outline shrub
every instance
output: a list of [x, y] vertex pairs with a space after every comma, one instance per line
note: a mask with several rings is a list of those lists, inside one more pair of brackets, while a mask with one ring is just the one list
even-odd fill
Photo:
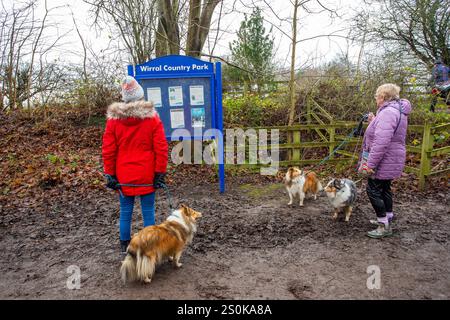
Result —
[[230, 95], [224, 95], [223, 103], [224, 111], [224, 123], [226, 127], [266, 126], [277, 125], [283, 125], [287, 123], [288, 109], [287, 96], [273, 93], [262, 96], [258, 96], [257, 94], [245, 95], [238, 97]]

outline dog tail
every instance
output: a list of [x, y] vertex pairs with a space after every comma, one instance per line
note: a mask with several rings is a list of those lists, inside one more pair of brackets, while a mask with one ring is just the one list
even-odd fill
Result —
[[148, 257], [148, 256], [141, 253], [140, 249], [137, 250], [136, 259], [137, 259], [136, 264], [136, 274], [138, 279], [142, 281], [147, 278], [151, 279], [153, 274], [154, 274], [156, 263], [156, 258], [152, 257]]
[[122, 263], [120, 271], [123, 283], [129, 282], [137, 280], [137, 276], [136, 259], [129, 251], [127, 255]]

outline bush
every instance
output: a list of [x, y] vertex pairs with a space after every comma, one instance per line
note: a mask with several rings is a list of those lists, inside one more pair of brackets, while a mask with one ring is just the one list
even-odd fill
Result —
[[85, 81], [87, 82], [79, 81], [77, 82], [75, 88], [67, 95], [66, 100], [82, 109], [89, 109], [91, 114], [94, 115], [104, 114], [107, 106], [112, 102], [120, 100], [120, 91], [119, 89], [108, 84], [92, 80]]
[[283, 125], [287, 123], [288, 115], [288, 97], [285, 95], [279, 95], [275, 93], [271, 93], [263, 96], [259, 96], [255, 94], [248, 95], [244, 95], [240, 97], [236, 97], [231, 95], [224, 95], [223, 101], [224, 115], [224, 123], [225, 127], [268, 126], [279, 125]]

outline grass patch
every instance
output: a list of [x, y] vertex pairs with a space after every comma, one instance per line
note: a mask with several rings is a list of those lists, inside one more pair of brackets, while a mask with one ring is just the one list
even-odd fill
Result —
[[274, 183], [272, 184], [267, 185], [263, 186], [260, 186], [252, 184], [244, 184], [239, 186], [239, 190], [240, 189], [245, 192], [248, 196], [255, 198], [260, 198], [269, 195], [273, 194], [273, 192], [280, 190], [285, 187], [280, 183]]

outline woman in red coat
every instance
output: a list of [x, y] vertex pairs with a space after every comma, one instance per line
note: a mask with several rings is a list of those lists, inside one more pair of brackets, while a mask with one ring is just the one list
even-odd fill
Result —
[[[135, 196], [140, 196], [144, 227], [155, 224], [154, 214], [155, 190], [163, 185], [168, 159], [168, 146], [164, 131], [163, 125], [152, 103], [144, 100], [144, 90], [133, 77], [127, 76], [122, 83], [122, 98], [124, 102], [114, 103], [108, 107], [106, 127], [103, 137], [102, 151], [104, 166], [104, 172], [108, 178], [107, 187], [116, 190], [120, 188], [123, 193], [120, 197], [120, 239], [122, 252], [125, 252], [131, 238], [131, 222]], [[152, 184], [153, 186], [125, 187], [119, 187], [118, 183], [122, 184], [145, 185]]]

